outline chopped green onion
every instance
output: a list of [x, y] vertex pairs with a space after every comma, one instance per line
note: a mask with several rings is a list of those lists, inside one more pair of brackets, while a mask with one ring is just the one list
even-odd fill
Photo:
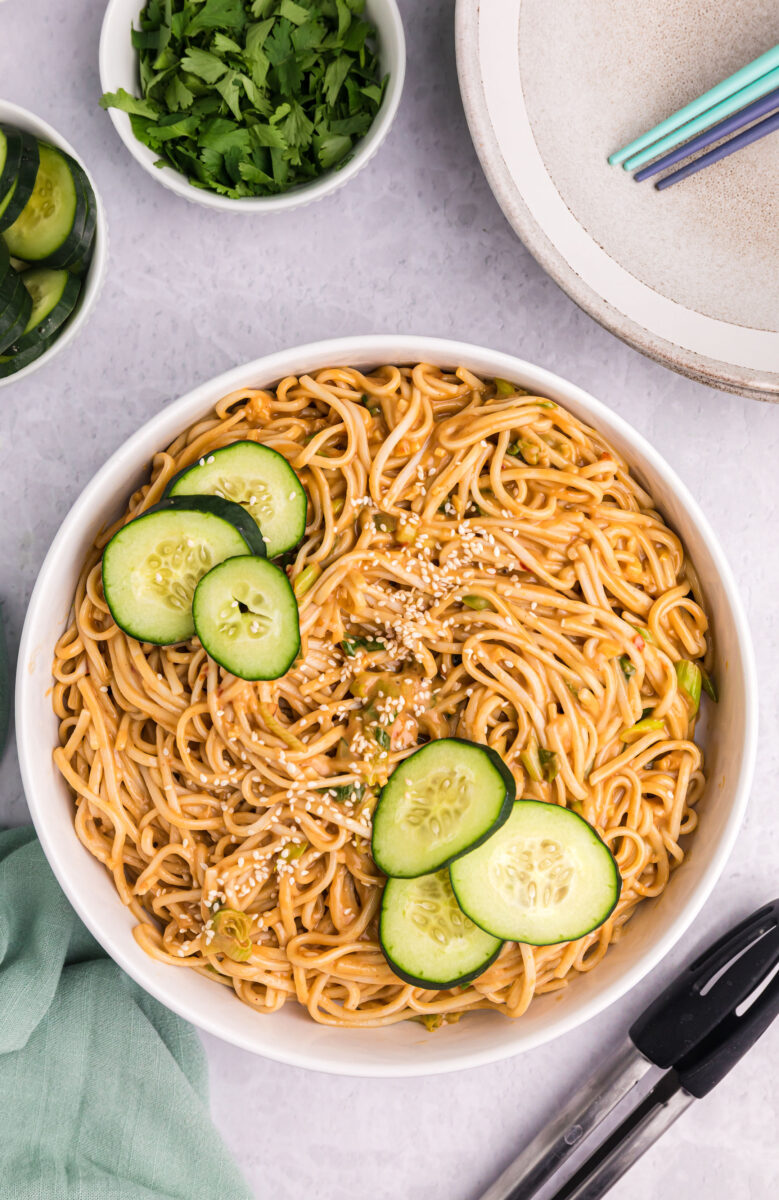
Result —
[[333, 515], [336, 517], [340, 515], [343, 510], [345, 502], [345, 497], [339, 496], [333, 501], [332, 506]]
[[564, 680], [565, 685], [574, 697], [578, 700], [579, 694], [578, 689], [568, 680]]
[[635, 737], [640, 737], [643, 733], [664, 729], [664, 721], [659, 718], [643, 717], [632, 726], [623, 731], [620, 735], [620, 740], [625, 743], [634, 740]]
[[299, 843], [289, 842], [280, 853], [279, 857], [281, 861], [290, 861], [299, 859], [303, 856], [309, 845], [307, 840]]
[[535, 737], [531, 737], [525, 750], [520, 753], [520, 762], [531, 780], [538, 782], [542, 781], [543, 775], [539, 755], [538, 744]]
[[386, 649], [385, 643], [381, 641], [367, 638], [358, 637], [345, 639], [340, 643], [345, 654], [349, 657], [355, 657], [359, 650], [363, 650], [367, 652], [372, 652]]
[[383, 726], [376, 726], [373, 731], [374, 737], [377, 743], [385, 750], [390, 750], [391, 740], [388, 732]]
[[492, 607], [490, 602], [487, 598], [477, 595], [473, 595], [469, 594], [462, 597], [463, 603], [470, 608], [477, 611], [481, 611]]
[[506, 396], [515, 394], [517, 389], [512, 383], [502, 378], [496, 377], [494, 381], [498, 395]]
[[656, 640], [652, 634], [647, 628], [635, 625], [630, 625], [643, 639], [651, 644], [657, 645]]
[[543, 773], [545, 779], [551, 783], [557, 777], [559, 770], [558, 760], [556, 752], [550, 751], [539, 746], [538, 752], [539, 760]]
[[691, 715], [695, 715], [698, 711], [702, 684], [702, 677], [700, 668], [697, 663], [686, 660], [680, 660], [675, 665], [677, 678], [680, 689], [690, 698]]
[[293, 581], [293, 590], [297, 598], [302, 598], [316, 583], [322, 573], [322, 567], [318, 564], [312, 563], [305, 567]]
[[712, 679], [703, 667], [700, 667], [702, 688], [709, 697], [714, 703], [718, 703], [718, 694], [717, 689]]
[[206, 947], [211, 952], [224, 954], [235, 962], [247, 962], [252, 950], [252, 944], [250, 936], [252, 920], [251, 915], [229, 908], [218, 909], [212, 916], [211, 921], [214, 935]]
[[437, 1014], [428, 1014], [422, 1015], [417, 1018], [419, 1022], [423, 1024], [428, 1031], [434, 1031], [443, 1025], [443, 1015], [439, 1013]]
[[619, 664], [626, 678], [630, 678], [634, 674], [636, 669], [629, 656], [627, 655], [622, 655], [619, 659]]
[[365, 790], [365, 783], [351, 783], [353, 784], [340, 785], [334, 789], [335, 793], [335, 802], [340, 803], [346, 802], [353, 799], [357, 804], [362, 800]]
[[547, 409], [555, 409], [558, 407], [556, 403], [548, 400], [544, 400], [539, 403], [539, 407]]
[[389, 532], [394, 530], [397, 523], [395, 518], [388, 514], [380, 513], [376, 513], [373, 518], [375, 529], [382, 531]]
[[507, 453], [513, 456], [521, 456], [528, 465], [538, 465], [538, 447], [532, 442], [526, 439], [521, 439], [510, 444], [507, 448]]

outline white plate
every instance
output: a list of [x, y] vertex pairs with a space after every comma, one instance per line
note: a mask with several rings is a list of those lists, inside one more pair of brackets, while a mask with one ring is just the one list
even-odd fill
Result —
[[539, 262], [582, 308], [629, 344], [675, 369], [716, 387], [779, 400], [779, 133], [768, 137], [662, 193], [606, 162], [608, 155], [779, 41], [777, 0], [721, 0], [716, 6], [693, 0], [498, 0], [457, 0], [456, 43], [460, 86], [473, 140], [489, 183], [507, 218]]
[[0, 100], [0, 122], [17, 127], [61, 149], [75, 159], [84, 170], [92, 186], [97, 206], [97, 220], [91, 260], [85, 275], [80, 296], [75, 309], [50, 347], [38, 358], [17, 372], [0, 380], [0, 387], [12, 385], [42, 367], [74, 340], [85, 324], [98, 298], [104, 281], [108, 257], [108, 231], [104, 208], [93, 177], [80, 156], [70, 143], [51, 126], [28, 110], [10, 102]]
[[[755, 754], [757, 711], [755, 671], [747, 626], [729, 568], [713, 533], [692, 497], [657, 452], [618, 416], [577, 387], [547, 371], [507, 355], [456, 342], [409, 336], [360, 336], [288, 349], [236, 368], [204, 384], [162, 410], [123, 445], [89, 483], [65, 519], [44, 561], [31, 599], [23, 631], [17, 671], [16, 720], [19, 756], [28, 803], [45, 853], [71, 903], [110, 955], [143, 987], [184, 1018], [240, 1047], [289, 1064], [345, 1074], [376, 1076], [414, 1076], [457, 1070], [509, 1057], [570, 1030], [615, 1001], [657, 964], [695, 917], [715, 883], [734, 842], [747, 801]], [[147, 477], [151, 457], [235, 387], [270, 387], [284, 376], [339, 364], [363, 367], [422, 361], [452, 368], [459, 363], [482, 375], [506, 377], [556, 400], [597, 428], [628, 458], [687, 547], [699, 573], [716, 634], [721, 701], [714, 710], [706, 746], [708, 785], [691, 853], [658, 902], [643, 903], [625, 935], [594, 971], [574, 980], [568, 989], [536, 999], [527, 1014], [514, 1022], [493, 1013], [477, 1013], [430, 1036], [416, 1023], [405, 1022], [382, 1030], [346, 1030], [316, 1025], [304, 1010], [291, 1002], [275, 1015], [260, 1016], [238, 1001], [231, 992], [191, 972], [155, 962], [138, 947], [131, 934], [134, 919], [121, 903], [104, 868], [80, 844], [73, 829], [73, 805], [67, 786], [54, 768], [50, 752], [57, 741], [57, 722], [51, 710], [51, 665], [55, 643], [65, 627], [80, 567], [98, 529], [121, 514], [132, 491]]]

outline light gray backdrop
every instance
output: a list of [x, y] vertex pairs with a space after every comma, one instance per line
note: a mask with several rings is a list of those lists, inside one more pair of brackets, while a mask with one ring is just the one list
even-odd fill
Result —
[[[406, 1082], [336, 1079], [268, 1063], [208, 1037], [214, 1118], [260, 1198], [291, 1200], [316, 1194], [323, 1200], [473, 1200], [575, 1084], [604, 1058], [649, 997], [716, 931], [769, 897], [776, 886], [779, 567], [776, 530], [779, 408], [713, 391], [672, 374], [627, 348], [582, 313], [542, 272], [507, 225], [482, 176], [461, 109], [454, 61], [452, 0], [401, 0], [409, 52], [405, 93], [390, 137], [366, 171], [336, 195], [305, 209], [259, 219], [226, 216], [190, 205], [163, 189], [136, 166], [98, 105], [97, 49], [103, 4], [97, 0], [9, 0], [0, 7], [1, 95], [31, 109], [58, 128], [87, 160], [106, 203], [112, 256], [102, 300], [79, 339], [33, 378], [0, 392], [0, 587], [13, 654], [38, 567], [65, 513], [93, 472], [123, 440], [167, 401], [226, 368], [278, 348], [334, 335], [402, 331], [454, 337], [513, 352], [569, 377], [614, 407], [656, 445], [698, 497], [731, 558], [750, 617], [761, 676], [762, 738], [752, 805], [734, 856], [696, 926], [643, 986], [580, 1030], [519, 1059], [458, 1075]], [[694, 1107], [613, 1191], [614, 1200], [655, 1200], [660, 1195], [729, 1200], [765, 1200], [778, 1192], [776, 1028], [712, 1096]], [[13, 748], [8, 748], [0, 777], [0, 824], [27, 819]]]

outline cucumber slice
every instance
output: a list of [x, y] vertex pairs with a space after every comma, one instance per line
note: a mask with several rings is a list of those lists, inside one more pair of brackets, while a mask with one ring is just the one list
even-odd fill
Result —
[[72, 231], [71, 235], [61, 247], [46, 258], [45, 266], [66, 268], [73, 274], [82, 274], [90, 262], [95, 235], [97, 215], [97, 206], [95, 196], [88, 178], [79, 164], [72, 159], [68, 159], [76, 189], [78, 209], [79, 214]]
[[37, 345], [42, 341], [49, 341], [74, 310], [81, 288], [81, 279], [64, 270], [54, 270], [47, 268], [28, 269], [20, 275], [20, 279], [31, 297], [32, 309], [23, 333], [13, 345], [12, 353], [17, 354]]
[[392, 969], [403, 980], [416, 986], [432, 989], [445, 989], [469, 982], [484, 972], [500, 952], [503, 942], [480, 929], [462, 912], [453, 893], [447, 870], [411, 879], [389, 879], [383, 893], [379, 926], [380, 943]]
[[298, 544], [305, 532], [307, 505], [306, 494], [296, 474], [284, 457], [270, 448], [251, 441], [244, 440], [219, 449], [177, 475], [168, 486], [165, 493], [172, 496], [196, 493], [223, 496], [244, 506], [259, 526], [265, 540], [268, 557], [273, 558]]
[[14, 351], [8, 354], [0, 354], [0, 379], [13, 375], [43, 355], [53, 344], [56, 339], [56, 335], [48, 339], [42, 340], [18, 353]]
[[10, 126], [0, 124], [0, 197], [4, 197], [14, 182], [17, 176], [21, 160], [23, 141], [19, 131]]
[[195, 589], [192, 610], [197, 635], [210, 657], [232, 674], [248, 680], [266, 680], [279, 678], [289, 669], [301, 649], [297, 601], [284, 571], [266, 559], [243, 555], [223, 562], [204, 575]]
[[32, 307], [32, 300], [19, 275], [11, 268], [7, 249], [1, 241], [2, 249], [0, 253], [0, 356], [22, 335], [29, 319]]
[[241, 506], [229, 500], [214, 496], [202, 495], [175, 497], [165, 497], [147, 512], [152, 512], [172, 510], [205, 512], [219, 517], [235, 525], [244, 539], [252, 555], [265, 557], [265, 543], [253, 519]]
[[2, 235], [11, 254], [27, 262], [42, 262], [71, 244], [83, 215], [80, 206], [70, 157], [45, 143], [38, 143], [39, 165], [33, 190], [23, 210], [11, 225], [5, 229]]
[[4, 230], [14, 222], [23, 210], [33, 191], [39, 166], [39, 152], [37, 139], [24, 131], [18, 130], [22, 142], [22, 150], [16, 177], [6, 192], [0, 199], [0, 230]]
[[375, 862], [386, 875], [402, 878], [414, 878], [439, 870], [458, 856], [479, 845], [507, 820], [517, 793], [513, 777], [498, 754], [487, 747], [463, 739], [447, 738], [428, 743], [398, 765], [382, 790], [374, 816], [372, 840], [372, 852]]
[[[191, 609], [192, 597], [197, 583], [213, 566], [232, 556], [245, 555], [251, 548], [237, 524], [222, 514], [239, 507], [221, 501], [215, 506], [190, 505], [185, 507], [168, 500], [127, 524], [114, 535], [104, 550], [102, 568], [104, 596], [116, 624], [129, 635], [145, 642], [171, 644], [187, 640], [196, 632]], [[239, 509], [237, 516], [247, 522], [246, 514]]]
[[577, 940], [601, 925], [616, 906], [621, 890], [621, 875], [611, 852], [592, 827], [576, 813], [552, 803], [530, 800], [517, 801], [507, 822], [485, 844], [450, 865], [452, 887], [462, 909], [480, 928], [504, 939], [537, 946]]

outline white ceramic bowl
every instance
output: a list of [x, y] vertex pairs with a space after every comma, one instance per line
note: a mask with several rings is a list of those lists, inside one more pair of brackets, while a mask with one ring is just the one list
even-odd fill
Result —
[[[396, 0], [366, 0], [366, 15], [376, 26], [379, 37], [378, 52], [381, 74], [390, 76], [381, 107], [367, 134], [359, 141], [350, 161], [340, 169], [328, 171], [314, 181], [274, 196], [233, 199], [191, 185], [185, 176], [171, 168], [160, 168], [153, 166], [158, 156], [134, 137], [128, 115], [115, 109], [108, 109], [113, 124], [131, 155], [155, 180], [189, 201], [232, 213], [257, 214], [289, 209], [307, 204], [337, 190], [360, 171], [374, 155], [387, 134], [397, 111], [404, 80], [406, 55], [403, 28]], [[137, 54], [130, 42], [130, 27], [136, 27], [143, 0], [109, 0], [103, 20], [99, 49], [99, 72], [103, 92], [116, 92], [120, 87], [132, 94], [139, 95]]]
[[[135, 980], [166, 1005], [199, 1026], [246, 1049], [291, 1064], [337, 1073], [374, 1076], [409, 1076], [451, 1071], [509, 1057], [568, 1031], [612, 1003], [652, 969], [690, 925], [709, 894], [733, 845], [748, 797], [756, 746], [757, 712], [755, 668], [746, 622], [727, 562], [707, 522], [691, 495], [655, 450], [614, 413], [579, 388], [545, 370], [510, 356], [457, 342], [410, 336], [363, 336], [322, 342], [276, 353], [226, 372], [163, 409], [123, 445], [89, 483], [62, 524], [40, 571], [24, 624], [17, 673], [16, 715], [19, 756], [27, 799], [46, 855], [70, 901], [105, 949]], [[65, 627], [80, 566], [97, 530], [121, 513], [131, 492], [147, 477], [151, 456], [206, 413], [221, 396], [240, 386], [270, 387], [282, 377], [339, 364], [360, 366], [419, 361], [451, 367], [461, 363], [481, 375], [506, 377], [554, 399], [605, 434], [629, 460], [687, 546], [700, 577], [715, 631], [721, 701], [712, 714], [706, 744], [708, 785], [691, 853], [658, 902], [645, 902], [630, 923], [629, 931], [594, 971], [577, 979], [565, 990], [536, 999], [526, 1015], [514, 1022], [491, 1013], [476, 1013], [430, 1037], [417, 1023], [406, 1022], [381, 1030], [345, 1030], [317, 1025], [292, 1002], [274, 1016], [257, 1016], [226, 990], [195, 974], [152, 961], [136, 944], [131, 933], [134, 919], [120, 901], [104, 868], [80, 844], [73, 829], [73, 805], [67, 786], [53, 767], [50, 751], [57, 741], [57, 723], [50, 706], [51, 666], [54, 644]]]
[[83, 327], [97, 299], [104, 280], [108, 255], [108, 234], [105, 213], [94, 179], [80, 156], [67, 140], [47, 123], [26, 109], [0, 99], [0, 123], [16, 126], [61, 149], [77, 160], [86, 173], [94, 191], [97, 208], [97, 219], [92, 258], [86, 273], [76, 308], [51, 346], [38, 358], [14, 374], [0, 379], [0, 387], [14, 384], [47, 363], [76, 337]]

